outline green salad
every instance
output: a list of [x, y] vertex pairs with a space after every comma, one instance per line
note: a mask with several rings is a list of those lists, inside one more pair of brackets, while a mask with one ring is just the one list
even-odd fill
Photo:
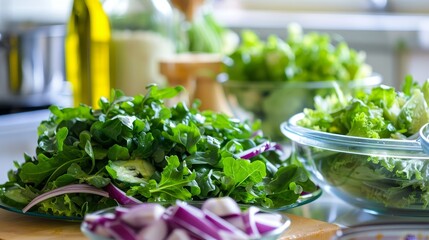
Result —
[[[405, 80], [401, 91], [396, 91], [393, 87], [383, 86], [376, 87], [368, 93], [363, 92], [353, 97], [349, 97], [339, 94], [324, 98], [316, 98], [315, 109], [304, 109], [304, 118], [300, 119], [297, 124], [304, 127], [331, 133], [375, 139], [386, 139], [415, 140], [420, 128], [429, 121], [429, 79], [422, 84], [414, 81], [409, 75]], [[429, 161], [412, 157], [402, 158], [389, 156], [383, 157], [333, 152], [327, 155], [328, 151], [321, 150], [326, 154], [318, 154], [318, 158], [313, 160], [327, 181], [346, 192], [358, 198], [367, 199], [384, 204], [385, 206], [397, 208], [407, 207], [413, 205], [419, 205], [426, 209], [429, 203]]]
[[241, 32], [241, 43], [234, 51], [225, 57], [224, 62], [224, 70], [227, 75], [229, 80], [234, 81], [269, 82], [281, 82], [294, 81], [303, 82], [326, 81], [334, 81], [346, 82], [367, 77], [372, 74], [372, 69], [366, 62], [366, 53], [349, 47], [346, 41], [337, 36], [337, 39], [330, 35], [317, 32], [311, 32], [304, 34], [300, 25], [296, 24], [289, 24], [287, 38], [285, 39], [273, 34], [269, 36], [266, 41], [260, 39], [254, 31], [250, 30], [245, 30]]
[[180, 86], [160, 89], [155, 85], [149, 85], [146, 95], [126, 96], [119, 90], [112, 91], [111, 100], [100, 98], [98, 110], [85, 105], [71, 108], [50, 107], [51, 114], [48, 120], [42, 121], [38, 129], [38, 142], [35, 156], [25, 155], [24, 161], [15, 163], [16, 169], [9, 170], [8, 181], [0, 185], [0, 197], [3, 203], [20, 209], [61, 216], [73, 216], [82, 217], [85, 213], [115, 205], [140, 202], [156, 202], [182, 200], [204, 200], [212, 197], [229, 196], [240, 203], [247, 203], [270, 208], [275, 208], [295, 203], [303, 192], [312, 192], [317, 188], [308, 178], [306, 171], [301, 166], [286, 162], [280, 147], [259, 133], [258, 125], [236, 120], [224, 114], [198, 110], [198, 101], [190, 107], [180, 102], [169, 105], [184, 89]]

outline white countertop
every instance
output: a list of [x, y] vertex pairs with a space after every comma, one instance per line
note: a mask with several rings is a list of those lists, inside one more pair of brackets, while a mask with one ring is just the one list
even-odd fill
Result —
[[35, 149], [37, 145], [37, 128], [42, 120], [46, 120], [50, 112], [47, 110], [37, 110], [37, 111], [9, 114], [0, 116], [0, 163], [2, 167], [0, 169], [0, 182], [4, 183], [7, 179], [7, 173], [9, 170], [14, 168], [13, 161], [24, 162], [24, 153], [31, 155], [35, 155]]

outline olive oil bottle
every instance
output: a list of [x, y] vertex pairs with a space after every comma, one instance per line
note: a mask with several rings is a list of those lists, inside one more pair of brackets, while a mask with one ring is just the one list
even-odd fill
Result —
[[74, 0], [70, 17], [67, 26], [67, 33], [65, 42], [66, 72], [67, 79], [71, 83], [74, 105], [77, 106], [82, 103], [97, 108], [99, 98], [103, 96], [107, 98], [110, 96], [109, 61], [109, 53], [110, 31], [109, 19], [103, 9], [101, 2], [98, 0]]

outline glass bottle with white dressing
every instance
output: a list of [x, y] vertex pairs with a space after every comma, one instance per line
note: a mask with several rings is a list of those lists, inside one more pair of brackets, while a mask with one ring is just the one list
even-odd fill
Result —
[[167, 84], [165, 77], [159, 73], [159, 62], [163, 57], [167, 57], [175, 53], [176, 49], [174, 42], [173, 29], [173, 10], [168, 0], [107, 0], [103, 2], [103, 7], [109, 18], [111, 26], [110, 57], [110, 75], [112, 87], [123, 91], [128, 95], [134, 95], [143, 93], [148, 84], [155, 83], [162, 87]]

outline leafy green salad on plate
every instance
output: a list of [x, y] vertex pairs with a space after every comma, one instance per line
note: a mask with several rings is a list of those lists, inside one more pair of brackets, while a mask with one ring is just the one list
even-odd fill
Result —
[[258, 123], [239, 121], [222, 113], [198, 110], [199, 103], [195, 102], [189, 106], [173, 100], [185, 89], [181, 86], [164, 88], [149, 84], [146, 94], [126, 96], [119, 90], [112, 90], [110, 99], [100, 98], [98, 110], [86, 105], [64, 108], [53, 105], [49, 108], [51, 113], [49, 118], [41, 122], [38, 128], [38, 141], [34, 157], [24, 153], [24, 161], [15, 161], [15, 168], [8, 171], [8, 181], [0, 185], [0, 199], [3, 203], [26, 212], [35, 212], [52, 216], [83, 217], [86, 213], [118, 205], [146, 202], [191, 201], [201, 201], [214, 197], [229, 196], [239, 203], [248, 204], [270, 209], [278, 209], [296, 204], [304, 193], [314, 193], [317, 189], [304, 168], [285, 159], [281, 146], [271, 141], [260, 133]]

